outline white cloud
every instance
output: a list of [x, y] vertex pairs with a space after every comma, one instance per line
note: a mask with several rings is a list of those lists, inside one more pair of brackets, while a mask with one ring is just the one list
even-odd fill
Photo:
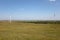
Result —
[[57, 0], [48, 0], [51, 1], [55, 2]]

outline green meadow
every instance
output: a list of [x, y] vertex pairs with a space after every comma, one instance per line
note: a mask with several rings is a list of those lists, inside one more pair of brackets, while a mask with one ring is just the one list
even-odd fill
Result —
[[60, 24], [36, 24], [32, 23], [18, 22], [12, 22], [10, 23], [6, 21], [0, 21], [0, 40], [60, 40]]

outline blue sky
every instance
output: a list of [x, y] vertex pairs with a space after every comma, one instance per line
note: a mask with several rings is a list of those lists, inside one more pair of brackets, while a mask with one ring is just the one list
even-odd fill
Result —
[[[0, 0], [0, 20], [9, 20], [10, 15], [11, 17], [11, 19], [14, 20], [60, 20], [60, 0], [54, 0], [56, 1], [52, 0]], [[55, 13], [55, 18], [54, 15], [54, 11]]]

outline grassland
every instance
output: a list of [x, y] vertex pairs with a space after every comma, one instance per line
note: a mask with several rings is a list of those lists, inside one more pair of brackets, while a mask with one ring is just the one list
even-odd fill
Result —
[[28, 23], [18, 22], [14, 22], [10, 23], [6, 21], [2, 21], [2, 23], [0, 20], [0, 40], [60, 40], [60, 24], [40, 24]]

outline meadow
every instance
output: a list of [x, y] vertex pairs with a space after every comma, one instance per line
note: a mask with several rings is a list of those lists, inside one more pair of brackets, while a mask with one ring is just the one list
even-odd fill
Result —
[[48, 24], [50, 23], [46, 24], [38, 24], [34, 23], [20, 22], [16, 22], [18, 21], [14, 22], [13, 21], [10, 23], [7, 21], [0, 21], [0, 40], [60, 40], [60, 24]]

